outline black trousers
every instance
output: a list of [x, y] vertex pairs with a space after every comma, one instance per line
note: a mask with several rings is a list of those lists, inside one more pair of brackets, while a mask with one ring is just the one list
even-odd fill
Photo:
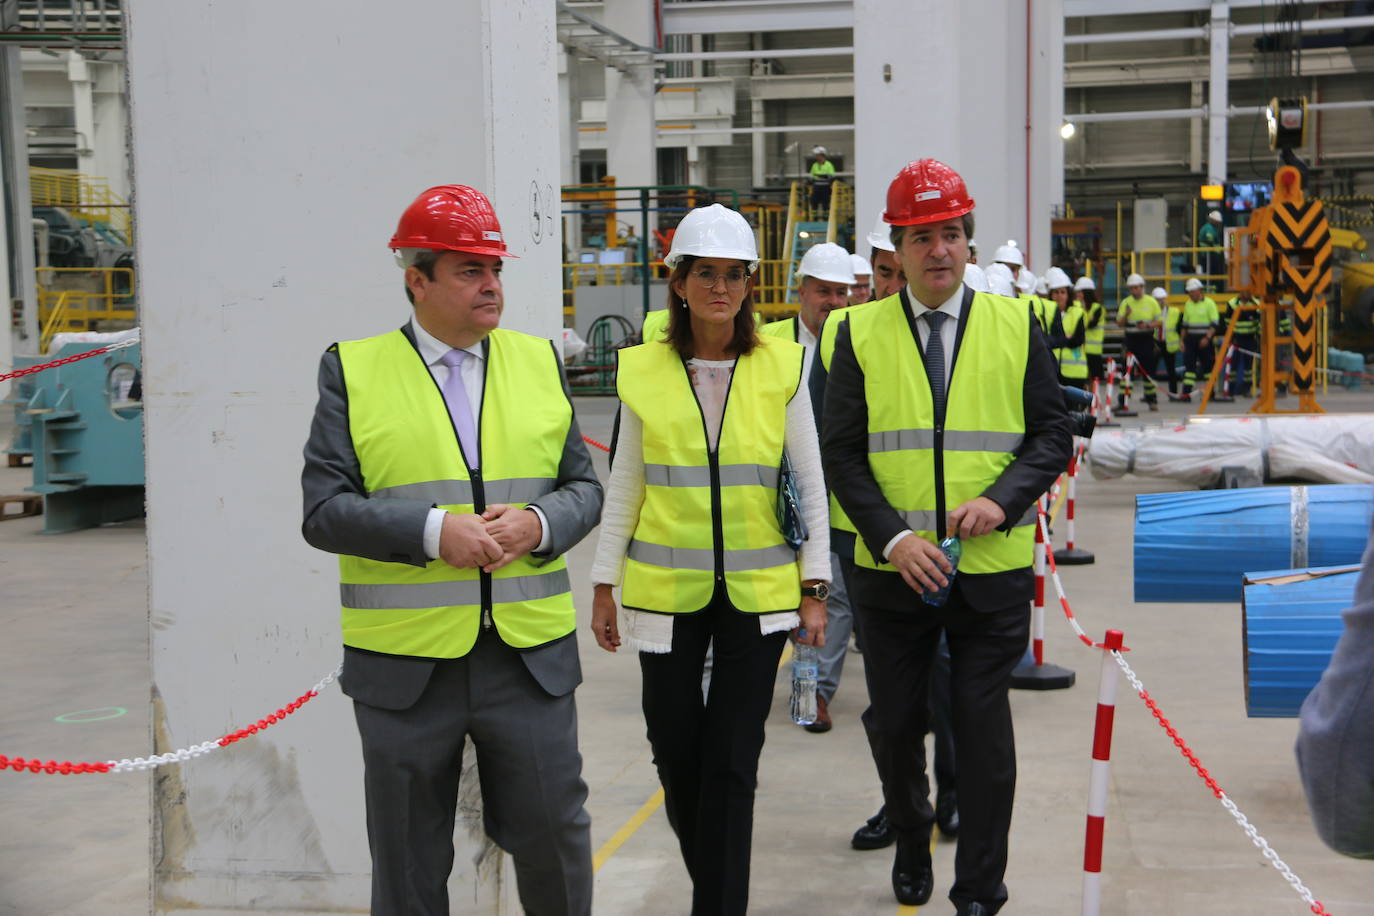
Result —
[[949, 896], [956, 906], [979, 902], [995, 913], [1006, 902], [1005, 872], [1016, 775], [1014, 739], [1008, 693], [1011, 673], [1022, 657], [1029, 635], [1029, 603], [1023, 602], [992, 610], [970, 607], [964, 599], [957, 579], [944, 608], [926, 606], [914, 592], [907, 599], [888, 581], [894, 574], [857, 570], [854, 606], [866, 632], [865, 670], [871, 699], [870, 743], [882, 782], [888, 818], [897, 830], [927, 839], [934, 821], [925, 766], [924, 736], [929, 716], [928, 691], [942, 629], [950, 650], [950, 693], [955, 754], [958, 764], [960, 830], [955, 860], [955, 881]]
[[1162, 358], [1165, 364], [1168, 390], [1171, 394], [1177, 394], [1179, 376], [1177, 366], [1177, 351], [1170, 352], [1167, 348], [1167, 344], [1158, 340], [1156, 344], [1160, 358]]
[[1087, 358], [1089, 369], [1089, 375], [1090, 379], [1105, 379], [1106, 375], [1105, 368], [1105, 356], [1100, 353], [1095, 354], [1087, 354]]
[[1185, 394], [1189, 394], [1195, 386], [1205, 384], [1210, 374], [1214, 359], [1213, 347], [1211, 343], [1204, 344], [1205, 334], [1185, 334], [1182, 341], [1183, 345], [1185, 374], [1183, 390]]
[[[787, 633], [760, 634], [758, 616], [739, 613], [719, 595], [705, 611], [674, 618], [672, 652], [662, 654], [640, 652], [643, 709], [655, 764], [664, 790], [666, 815], [677, 836], [686, 868], [693, 882], [693, 916], [730, 916], [747, 913], [753, 816], [758, 765], [780, 657]], [[708, 695], [703, 704], [701, 684], [706, 645], [713, 644], [713, 669]]]

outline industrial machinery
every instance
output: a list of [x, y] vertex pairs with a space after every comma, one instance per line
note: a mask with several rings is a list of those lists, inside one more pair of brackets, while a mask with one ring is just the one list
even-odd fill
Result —
[[[1332, 239], [1322, 202], [1304, 195], [1303, 163], [1291, 151], [1305, 142], [1306, 104], [1305, 99], [1273, 100], [1267, 111], [1272, 146], [1280, 151], [1284, 164], [1276, 170], [1272, 203], [1253, 210], [1248, 226], [1232, 232], [1229, 265], [1230, 287], [1254, 297], [1260, 316], [1260, 386], [1251, 413], [1322, 413], [1315, 391], [1319, 336], [1324, 337], [1326, 293], [1332, 282]], [[1204, 411], [1233, 339], [1235, 324], [1250, 308], [1236, 309], [1222, 341], [1200, 407]], [[1276, 400], [1281, 386], [1289, 386], [1299, 395], [1296, 410], [1280, 410]], [[1291, 367], [1280, 363], [1280, 348], [1291, 348]]]
[[[27, 400], [17, 406], [20, 435], [32, 455], [33, 483], [28, 489], [44, 496], [45, 533], [61, 533], [143, 516], [144, 508], [143, 418], [141, 395], [141, 346], [136, 345], [43, 371], [30, 377]], [[16, 369], [91, 350], [91, 343], [73, 342], [46, 356], [16, 357]]]

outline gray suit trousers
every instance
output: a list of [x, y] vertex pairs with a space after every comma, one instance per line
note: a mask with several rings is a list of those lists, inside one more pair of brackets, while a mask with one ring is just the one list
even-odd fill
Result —
[[469, 736], [475, 745], [488, 836], [513, 857], [521, 903], [531, 916], [585, 916], [591, 912], [592, 868], [586, 786], [582, 779], [573, 693], [555, 697], [542, 689], [518, 654], [492, 633], [484, 633], [467, 657], [438, 661], [418, 701], [404, 709], [385, 709], [355, 700], [355, 714], [363, 746], [368, 833], [373, 862], [372, 913], [376, 916], [448, 916], [447, 882], [454, 859], [453, 834], [464, 743]]

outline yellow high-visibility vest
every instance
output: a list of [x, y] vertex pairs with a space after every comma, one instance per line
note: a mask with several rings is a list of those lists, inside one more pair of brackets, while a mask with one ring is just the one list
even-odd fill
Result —
[[[870, 307], [883, 300], [876, 300], [836, 310], [830, 314], [822, 327], [822, 332], [817, 345], [818, 349], [817, 356], [828, 373], [835, 344], [835, 336], [842, 323], [852, 311]], [[829, 497], [829, 509], [830, 527], [837, 530], [857, 534], [856, 528], [832, 492]], [[900, 298], [895, 294], [891, 298]]]
[[[559, 357], [548, 340], [498, 328], [489, 334], [480, 425], [478, 475], [470, 474], [441, 391], [415, 346], [399, 331], [337, 345], [347, 394], [350, 434], [369, 499], [405, 498], [425, 500], [453, 513], [474, 513], [495, 502], [523, 506], [554, 490], [573, 411], [561, 382]], [[500, 639], [516, 648], [532, 648], [569, 635], [576, 625], [566, 565], [561, 557], [545, 563], [526, 555], [492, 574], [455, 568], [437, 558], [423, 567], [343, 555], [339, 556], [343, 639], [346, 646], [395, 655], [454, 658], [468, 654], [478, 636], [486, 609]]]
[[1091, 326], [1086, 329], [1084, 348], [1086, 355], [1102, 355], [1104, 351], [1104, 345], [1106, 329], [1105, 324], [1106, 319], [1104, 306], [1099, 302], [1094, 302], [1086, 311], [1086, 317], [1089, 321], [1096, 320], [1096, 326]]
[[[1024, 438], [1023, 392], [1029, 345], [1030, 315], [1025, 308], [1007, 308], [1004, 298], [977, 292], [963, 318], [962, 338], [948, 387], [944, 427], [936, 427], [931, 390], [913, 330], [898, 295], [850, 312], [848, 322], [855, 355], [864, 375], [868, 415], [870, 468], [888, 503], [901, 514], [916, 535], [934, 541], [940, 528], [938, 515], [981, 495], [1013, 460]], [[964, 541], [960, 572], [986, 574], [1025, 568], [1032, 561], [1034, 510], [1015, 521], [1010, 533], [996, 532]], [[893, 568], [872, 555], [863, 538], [856, 542], [855, 564], [871, 569]]]
[[795, 342], [798, 340], [799, 317], [793, 317], [763, 324], [757, 333]]
[[[1058, 362], [1060, 374], [1067, 379], [1088, 379], [1088, 369], [1085, 346], [1055, 348], [1052, 352]], [[1076, 302], [1072, 302], [1061, 313], [1061, 320], [1063, 331], [1066, 337], [1071, 337], [1085, 318], [1084, 310]]]
[[695, 612], [707, 607], [720, 584], [737, 610], [754, 614], [793, 610], [800, 604], [800, 575], [796, 552], [785, 543], [777, 518], [777, 488], [785, 438], [787, 405], [800, 386], [804, 347], [795, 343], [764, 335], [753, 350], [736, 361], [715, 452], [710, 451], [702, 414], [683, 360], [668, 343], [650, 343], [620, 350], [617, 388], [621, 401], [642, 420], [646, 491], [626, 557], [622, 603], [628, 608], [665, 613]]

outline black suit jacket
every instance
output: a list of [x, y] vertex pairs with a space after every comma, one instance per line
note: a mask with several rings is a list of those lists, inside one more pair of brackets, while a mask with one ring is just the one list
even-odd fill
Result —
[[[308, 543], [323, 551], [424, 567], [428, 561], [422, 544], [425, 523], [433, 503], [403, 499], [368, 499], [349, 430], [347, 394], [336, 344], [322, 356], [319, 373], [319, 399], [304, 454], [305, 462], [302, 478], [304, 509], [303, 535]], [[548, 519], [549, 549], [543, 560], [563, 555], [598, 525], [603, 494], [574, 415], [565, 441], [555, 490], [534, 502]], [[345, 647], [341, 686], [347, 695], [369, 705], [390, 709], [406, 709], [418, 700], [434, 669], [437, 660], [384, 654]], [[555, 642], [519, 653], [535, 680], [553, 697], [570, 693], [582, 680], [576, 638], [571, 634]], [[401, 329], [413, 347], [415, 338], [409, 323]], [[559, 360], [551, 342], [550, 359]], [[565, 377], [562, 383], [565, 396], [570, 397]]]
[[[838, 330], [828, 375], [818, 358], [813, 364], [812, 391], [822, 402], [821, 446], [827, 482], [854, 523], [873, 556], [880, 557], [887, 542], [909, 526], [885, 500], [868, 463], [868, 410], [865, 395], [865, 378], [854, 353], [847, 321]], [[1067, 466], [1072, 448], [1072, 429], [1057, 378], [1057, 368], [1038, 325], [1032, 321], [1027, 339], [1028, 357], [1022, 393], [1026, 435], [1013, 461], [982, 494], [1002, 507], [1007, 520], [999, 530], [1009, 531]], [[976, 609], [993, 610], [1032, 598], [1034, 583], [1030, 565], [1022, 569], [996, 574], [958, 574], [958, 587], [966, 602]], [[895, 569], [884, 563], [885, 571], [856, 570], [856, 580], [866, 602], [908, 608], [916, 597]], [[951, 364], [957, 367], [964, 333], [975, 307], [983, 307], [966, 286]], [[900, 294], [901, 305], [919, 354], [920, 342], [905, 289]], [[913, 469], [913, 473], [934, 473], [933, 466]], [[1012, 299], [1007, 307], [1020, 306]], [[959, 379], [951, 370], [951, 381]]]

